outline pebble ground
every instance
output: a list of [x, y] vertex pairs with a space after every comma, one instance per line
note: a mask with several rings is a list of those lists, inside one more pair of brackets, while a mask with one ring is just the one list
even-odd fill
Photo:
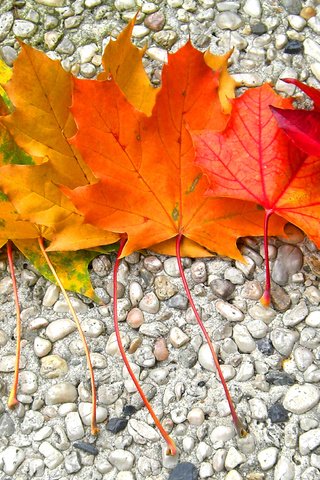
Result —
[[[249, 427], [250, 434], [244, 440], [236, 437], [224, 395], [209, 354], [184, 294], [175, 259], [152, 254], [134, 254], [122, 261], [119, 276], [119, 313], [122, 337], [132, 365], [163, 424], [176, 441], [179, 451], [177, 457], [166, 457], [164, 444], [155, 429], [120, 360], [112, 326], [112, 257], [101, 256], [94, 260], [91, 269], [92, 283], [107, 305], [101, 307], [73, 294], [73, 303], [79, 315], [91, 349], [98, 391], [98, 421], [102, 431], [96, 439], [90, 435], [91, 396], [85, 359], [81, 343], [59, 289], [45, 280], [21, 257], [16, 258], [17, 277], [22, 308], [23, 344], [18, 409], [7, 410], [6, 401], [12, 378], [15, 348], [15, 317], [11, 283], [5, 259], [0, 261], [0, 480], [58, 479], [131, 480], [193, 480], [197, 479], [232, 480], [316, 480], [320, 478], [320, 412], [319, 408], [320, 354], [320, 254], [298, 229], [291, 227], [287, 239], [270, 239], [270, 249], [273, 284], [273, 308], [265, 311], [259, 302], [264, 275], [264, 262], [260, 239], [244, 238], [240, 248], [247, 261], [246, 265], [224, 258], [194, 260], [184, 259], [185, 271], [202, 318], [215, 343], [238, 412]], [[234, 46], [229, 69], [244, 87], [256, 86], [270, 80], [282, 94], [295, 94], [294, 87], [281, 81], [285, 77], [296, 77], [319, 89], [320, 71], [320, 1], [268, 0], [214, 1], [177, 0], [146, 2], [131, 0], [2, 0], [0, 7], [0, 56], [11, 66], [18, 52], [17, 36], [61, 61], [65, 69], [85, 78], [94, 78], [100, 69], [103, 46], [119, 33], [140, 7], [134, 34], [135, 43], [147, 46], [145, 66], [154, 84], [159, 83], [161, 66], [169, 51], [175, 51], [190, 37], [196, 47], [222, 53]]]

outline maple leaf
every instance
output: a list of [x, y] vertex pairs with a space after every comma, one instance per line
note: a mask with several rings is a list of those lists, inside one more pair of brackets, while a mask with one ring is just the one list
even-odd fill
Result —
[[[169, 56], [169, 64], [163, 68], [162, 87], [158, 94], [152, 117], [136, 111], [127, 101], [113, 81], [75, 80], [73, 111], [79, 130], [73, 141], [100, 182], [94, 185], [80, 187], [72, 191], [64, 189], [78, 208], [84, 213], [87, 221], [99, 227], [121, 233], [126, 232], [129, 236], [122, 255], [172, 239], [182, 232], [188, 239], [213, 251], [236, 258], [242, 258], [236, 246], [237, 237], [247, 234], [261, 234], [261, 213], [256, 207], [243, 202], [204, 198], [204, 192], [208, 189], [207, 181], [198, 167], [194, 165], [194, 153], [190, 135], [185, 126], [185, 122], [198, 129], [206, 127], [218, 130], [224, 128], [228, 119], [222, 112], [218, 96], [218, 84], [219, 72], [215, 73], [205, 64], [202, 53], [197, 52], [189, 43], [177, 53]], [[209, 255], [204, 249], [193, 250], [191, 241], [184, 252], [190, 256]], [[162, 247], [162, 252], [172, 252], [174, 241]]]
[[[269, 85], [264, 85], [246, 92], [234, 101], [232, 114], [226, 129], [221, 133], [206, 131], [193, 134], [196, 150], [196, 161], [203, 169], [210, 181], [209, 195], [218, 195], [252, 201], [262, 205], [266, 212], [265, 245], [266, 247], [267, 227], [270, 216], [275, 213], [298, 226], [320, 246], [319, 224], [320, 208], [319, 183], [320, 159], [313, 157], [306, 158], [306, 154], [295, 147], [278, 125], [268, 105], [290, 109], [291, 101], [276, 94]], [[264, 300], [268, 303], [268, 292], [270, 279], [267, 271], [267, 284]], [[266, 267], [268, 268], [267, 256]]]
[[152, 86], [143, 66], [142, 61], [146, 48], [140, 49], [131, 43], [131, 38], [136, 18], [136, 15], [128, 24], [124, 30], [120, 33], [116, 41], [110, 40], [105, 49], [102, 58], [102, 64], [105, 71], [98, 75], [98, 80], [106, 80], [110, 74], [129, 102], [139, 110], [144, 112], [150, 116], [159, 89]]
[[319, 136], [320, 122], [320, 91], [301, 82], [295, 79], [283, 79], [283, 81], [295, 85], [305, 92], [314, 102], [314, 106], [313, 110], [288, 110], [272, 107], [272, 111], [279, 125], [296, 145], [310, 155], [320, 156], [320, 140]]
[[207, 65], [215, 71], [220, 71], [219, 80], [219, 85], [218, 90], [220, 102], [222, 106], [223, 111], [227, 114], [231, 113], [232, 108], [232, 104], [231, 100], [235, 97], [235, 91], [236, 83], [228, 71], [228, 61], [233, 52], [232, 50], [221, 56], [212, 54], [209, 50], [204, 54], [204, 58]]

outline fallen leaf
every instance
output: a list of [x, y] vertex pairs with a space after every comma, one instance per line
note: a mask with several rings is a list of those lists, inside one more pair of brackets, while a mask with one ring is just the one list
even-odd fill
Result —
[[150, 116], [155, 102], [155, 99], [159, 89], [152, 86], [143, 66], [142, 59], [147, 48], [140, 49], [132, 43], [131, 38], [136, 18], [136, 15], [119, 35], [116, 41], [110, 40], [105, 49], [102, 59], [102, 63], [104, 70], [98, 77], [99, 80], [105, 80], [111, 75], [128, 100], [134, 107]]
[[224, 113], [228, 114], [231, 113], [232, 108], [232, 104], [231, 100], [235, 97], [235, 93], [236, 83], [228, 71], [228, 61], [234, 50], [232, 50], [223, 55], [213, 55], [209, 50], [204, 54], [204, 58], [208, 66], [214, 70], [220, 72], [219, 81], [219, 85], [218, 89], [220, 102], [222, 106]]
[[[80, 211], [84, 213], [87, 221], [99, 227], [129, 235], [122, 255], [172, 239], [182, 232], [184, 236], [211, 251], [237, 258], [242, 258], [236, 246], [236, 239], [243, 235], [261, 235], [262, 212], [254, 205], [232, 200], [205, 198], [204, 194], [208, 187], [207, 181], [194, 162], [194, 152], [190, 135], [185, 126], [186, 121], [193, 129], [209, 128], [219, 130], [224, 129], [229, 117], [223, 114], [218, 96], [219, 72], [214, 73], [205, 63], [202, 54], [188, 44], [174, 54], [169, 56], [169, 63], [163, 68], [162, 87], [157, 97], [151, 118], [133, 108], [125, 98], [114, 81], [88, 81], [75, 79], [73, 111], [79, 130], [73, 141], [100, 182], [73, 190], [64, 189]], [[190, 241], [184, 251], [191, 256], [203, 255], [205, 250], [193, 249]], [[171, 250], [174, 242], [168, 243], [161, 249], [165, 253]]]
[[320, 91], [314, 88], [304, 84], [295, 79], [283, 79], [288, 83], [294, 84], [302, 90], [313, 100], [314, 104], [313, 110], [287, 110], [285, 109], [272, 107], [272, 111], [279, 125], [286, 133], [290, 139], [294, 142], [296, 146], [310, 155], [320, 156], [320, 138], [319, 134], [320, 128]]

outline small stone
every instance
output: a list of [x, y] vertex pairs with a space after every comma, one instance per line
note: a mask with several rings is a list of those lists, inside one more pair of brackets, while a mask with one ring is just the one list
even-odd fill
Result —
[[213, 279], [210, 283], [210, 287], [212, 291], [216, 296], [221, 298], [224, 300], [228, 300], [232, 295], [235, 289], [235, 286], [229, 280], [217, 279]]
[[161, 271], [163, 267], [162, 262], [155, 256], [149, 256], [145, 258], [143, 262], [144, 266], [149, 272], [153, 273], [157, 273]]
[[156, 341], [153, 352], [155, 357], [158, 362], [163, 361], [167, 359], [169, 355], [169, 352], [167, 348], [166, 342], [164, 338], [160, 338]]
[[264, 23], [260, 22], [255, 24], [254, 23], [251, 27], [251, 30], [254, 35], [260, 36], [266, 34], [268, 30], [267, 26]]
[[235, 13], [231, 11], [220, 13], [215, 18], [217, 26], [221, 29], [236, 30], [242, 25], [242, 20], [240, 16]]
[[188, 422], [189, 420], [190, 425], [194, 425], [199, 426], [203, 424], [205, 418], [204, 413], [202, 409], [198, 407], [194, 407], [194, 408], [190, 410], [187, 416]]
[[171, 343], [175, 348], [179, 348], [186, 344], [190, 341], [190, 338], [178, 327], [172, 327], [169, 334], [169, 339]]
[[257, 398], [253, 398], [249, 400], [249, 404], [252, 418], [261, 421], [265, 420], [268, 416], [268, 414], [267, 409], [265, 404], [261, 399]]
[[92, 260], [92, 265], [93, 271], [100, 277], [105, 277], [110, 271], [112, 267], [112, 265], [110, 259], [105, 255], [101, 255]]
[[60, 288], [57, 286], [53, 284], [51, 284], [47, 289], [43, 299], [42, 303], [44, 307], [52, 307], [58, 299], [59, 297], [60, 292]]
[[245, 456], [233, 447], [230, 447], [230, 448], [227, 453], [227, 455], [225, 461], [225, 466], [226, 470], [231, 470], [233, 469], [242, 463], [246, 461], [246, 460]]
[[281, 2], [280, 2], [284, 9], [284, 11], [290, 14], [300, 15], [299, 14], [302, 8], [302, 4], [300, 0], [281, 0]]
[[70, 454], [65, 457], [65, 461], [64, 465], [67, 473], [69, 474], [78, 472], [81, 468], [81, 465], [79, 455], [77, 452], [71, 452]]
[[262, 14], [262, 9], [261, 4], [259, 0], [246, 0], [246, 1], [243, 8], [244, 12], [248, 15], [255, 18], [260, 18]]
[[135, 442], [142, 445], [148, 442], [148, 441], [153, 442], [157, 442], [159, 439], [159, 435], [157, 431], [146, 423], [135, 419], [131, 418], [128, 423], [128, 432], [133, 438]]
[[132, 328], [137, 329], [144, 323], [144, 316], [142, 311], [138, 308], [132, 308], [134, 309], [130, 310], [127, 316], [127, 322]]
[[316, 329], [309, 327], [304, 327], [300, 334], [300, 345], [310, 349], [317, 348], [317, 347], [320, 343], [320, 332]]
[[46, 405], [54, 405], [56, 404], [74, 402], [77, 398], [78, 394], [76, 389], [74, 385], [68, 382], [63, 382], [65, 383], [61, 383], [51, 386], [46, 392], [45, 397], [45, 401]]
[[272, 279], [279, 285], [283, 285], [287, 284], [290, 275], [296, 273], [302, 268], [303, 258], [301, 250], [297, 246], [289, 245], [281, 245], [278, 250], [278, 254], [272, 270]]
[[109, 432], [110, 431], [115, 434], [121, 432], [119, 431], [123, 431], [126, 427], [128, 423], [128, 419], [119, 417], [121, 418], [110, 418], [106, 426], [106, 428]]
[[13, 446], [9, 446], [1, 452], [0, 456], [1, 464], [3, 461], [3, 472], [6, 474], [11, 476], [14, 475], [16, 471], [21, 464], [25, 458], [25, 453], [23, 449]]
[[165, 18], [164, 13], [160, 11], [152, 13], [145, 18], [144, 23], [146, 27], [153, 31], [161, 31], [163, 28], [165, 24]]
[[257, 300], [261, 298], [263, 292], [262, 289], [261, 284], [256, 280], [252, 280], [254, 281], [250, 281], [246, 282], [241, 292], [242, 297], [248, 299], [253, 300]]
[[241, 285], [243, 284], [245, 280], [244, 275], [238, 268], [231, 267], [226, 269], [224, 275], [225, 279], [230, 281], [235, 285]]
[[304, 7], [300, 12], [300, 16], [306, 20], [308, 20], [313, 17], [316, 16], [317, 12], [315, 8], [310, 6], [308, 7]]
[[313, 40], [309, 38], [306, 38], [303, 43], [304, 51], [305, 55], [307, 55], [311, 57], [317, 61], [320, 62], [320, 47], [319, 43], [318, 43]]
[[36, 2], [36, 3], [50, 7], [62, 7], [66, 4], [66, 0], [35, 0]]
[[41, 443], [39, 447], [39, 451], [45, 458], [45, 466], [51, 470], [59, 466], [64, 460], [62, 453], [52, 446], [49, 442], [45, 441], [45, 442]]
[[[306, 288], [305, 291], [305, 295], [306, 299], [310, 302], [311, 305], [319, 305], [320, 301], [320, 290], [314, 286], [313, 285], [311, 286]], [[303, 280], [300, 282], [303, 283], [304, 281], [304, 277]], [[319, 72], [320, 74], [320, 69]]]
[[227, 441], [232, 439], [235, 435], [235, 431], [233, 427], [231, 426], [218, 426], [213, 429], [210, 435], [211, 442], [213, 443], [214, 449], [216, 444], [223, 443], [227, 442]]
[[22, 38], [29, 38], [33, 36], [37, 29], [37, 27], [34, 23], [24, 20], [15, 20], [13, 26], [13, 32], [15, 36]]
[[[96, 73], [96, 69], [94, 65], [90, 63], [85, 63], [81, 65], [80, 70], [80, 74], [85, 78], [92, 78], [94, 77]], [[122, 293], [118, 292], [118, 298], [120, 298], [121, 294]], [[122, 285], [121, 282], [119, 282], [117, 283]]]
[[148, 293], [143, 297], [139, 303], [139, 308], [146, 313], [155, 314], [159, 311], [160, 307], [160, 304], [158, 299], [154, 293], [150, 292], [151, 293]]
[[287, 44], [284, 50], [284, 53], [291, 54], [291, 55], [295, 54], [299, 54], [303, 52], [303, 43], [297, 40], [290, 40]]
[[274, 480], [294, 480], [295, 478], [295, 469], [294, 465], [287, 457], [283, 456], [281, 456], [278, 461], [275, 467], [274, 474]]
[[73, 43], [66, 37], [57, 45], [56, 50], [57, 52], [62, 54], [71, 55], [74, 53], [75, 49], [75, 47]]
[[247, 328], [253, 338], [260, 339], [265, 337], [268, 331], [268, 328], [266, 324], [261, 320], [253, 320], [247, 323]]
[[271, 355], [274, 353], [274, 349], [272, 343], [269, 339], [265, 338], [258, 340], [256, 343], [258, 350], [265, 355]]
[[288, 411], [284, 408], [282, 404], [278, 403], [276, 403], [269, 407], [268, 412], [268, 416], [270, 419], [272, 423], [282, 423], [287, 422], [289, 418], [288, 413]]
[[176, 286], [165, 276], [164, 275], [160, 275], [155, 278], [155, 292], [159, 300], [167, 300], [172, 297], [176, 294], [178, 290]]
[[316, 328], [320, 327], [320, 310], [316, 310], [311, 312], [310, 312], [308, 316], [306, 317], [305, 322], [308, 326]]
[[247, 328], [243, 325], [236, 324], [233, 329], [233, 337], [240, 351], [244, 353], [250, 353], [254, 351], [256, 347], [256, 345]]
[[174, 308], [178, 310], [187, 310], [188, 306], [188, 300], [186, 296], [178, 293], [172, 297], [168, 300], [167, 304], [170, 308]]
[[8, 66], [12, 67], [14, 62], [16, 59], [18, 55], [18, 52], [12, 47], [8, 45], [6, 45], [1, 47], [0, 48], [0, 52], [1, 56], [4, 61]]
[[283, 406], [289, 411], [296, 414], [301, 414], [306, 412], [313, 408], [319, 401], [320, 397], [320, 393], [317, 387], [311, 384], [306, 384], [300, 385], [296, 384], [289, 388], [289, 389], [285, 395], [283, 402]]
[[229, 304], [229, 303], [222, 300], [217, 300], [215, 304], [215, 307], [218, 312], [225, 318], [230, 321], [236, 322], [240, 322], [244, 319], [244, 315], [236, 306]]
[[272, 321], [276, 316], [276, 312], [271, 308], [266, 308], [260, 304], [258, 304], [251, 308], [250, 308], [248, 312], [252, 318], [259, 320], [263, 320], [264, 322], [268, 324], [272, 322]]
[[[79, 405], [79, 413], [82, 421], [84, 425], [91, 425], [92, 404], [87, 402], [81, 402]], [[96, 417], [97, 423], [101, 423], [105, 421], [108, 416], [108, 410], [104, 407], [103, 407], [99, 405], [97, 406]]]
[[297, 31], [302, 31], [306, 25], [307, 21], [300, 16], [298, 15], [288, 15], [287, 19], [288, 19], [290, 26]]
[[180, 277], [180, 275], [178, 263], [176, 258], [175, 257], [171, 257], [171, 258], [166, 259], [163, 264], [164, 269], [167, 274], [172, 277]]
[[227, 452], [225, 449], [219, 448], [214, 455], [212, 461], [212, 465], [215, 472], [221, 472], [224, 468], [225, 459]]
[[271, 469], [275, 464], [277, 460], [278, 453], [278, 449], [275, 447], [269, 447], [259, 452], [257, 457], [261, 468], [264, 471]]
[[73, 447], [74, 447], [83, 451], [89, 454], [94, 456], [98, 455], [99, 451], [95, 446], [89, 443], [85, 442], [77, 442], [73, 443]]
[[46, 329], [46, 335], [49, 339], [52, 343], [53, 342], [60, 340], [68, 335], [77, 329], [76, 325], [72, 320], [65, 318], [67, 319], [59, 319], [54, 321], [50, 323]]
[[206, 264], [202, 261], [197, 261], [192, 264], [191, 269], [191, 274], [192, 280], [196, 283], [202, 283], [206, 282], [207, 278]]
[[58, 378], [65, 375], [68, 371], [68, 364], [63, 358], [58, 355], [49, 355], [41, 358], [41, 364], [40, 375], [45, 378]]
[[139, 332], [143, 335], [145, 335], [152, 338], [156, 338], [167, 335], [168, 331], [168, 327], [161, 322], [152, 322], [148, 323], [144, 323], [140, 328]]
[[266, 375], [266, 381], [270, 384], [278, 386], [283, 385], [292, 385], [295, 383], [295, 379], [292, 376], [285, 372], [280, 371], [276, 371], [270, 370]]
[[304, 300], [303, 299], [300, 303], [291, 309], [285, 312], [283, 316], [283, 322], [286, 327], [293, 327], [295, 326], [304, 320], [308, 314], [308, 309], [306, 304]]
[[34, 372], [26, 370], [21, 372], [20, 371], [19, 380], [19, 384], [20, 392], [27, 395], [30, 395], [36, 392], [38, 388], [37, 376]]
[[117, 449], [112, 451], [108, 457], [108, 461], [119, 470], [122, 471], [127, 471], [131, 470], [134, 464], [135, 459], [134, 455], [130, 452], [125, 450], [119, 449]]
[[85, 434], [82, 422], [78, 412], [71, 412], [66, 415], [65, 421], [66, 423], [66, 429], [69, 440], [73, 442], [73, 441], [78, 440], [84, 437]]
[[0, 417], [0, 428], [1, 436], [4, 437], [10, 437], [15, 431], [15, 427], [14, 423], [9, 414], [5, 412]]
[[193, 464], [189, 462], [181, 462], [172, 470], [169, 476], [168, 480], [198, 480], [199, 476], [198, 470], [197, 469], [194, 464]]
[[271, 300], [274, 307], [277, 311], [281, 312], [285, 312], [289, 307], [291, 303], [291, 301], [290, 297], [284, 289], [278, 285], [274, 283], [272, 283], [271, 292]]
[[14, 17], [13, 13], [9, 11], [10, 12], [6, 12], [1, 15], [0, 16], [0, 42], [6, 39], [12, 27], [14, 19]]
[[67, 29], [71, 29], [76, 28], [80, 25], [82, 20], [81, 16], [73, 16], [66, 18], [64, 22], [64, 28]]
[[176, 32], [172, 30], [164, 30], [154, 33], [153, 38], [153, 40], [162, 47], [166, 49], [169, 49], [174, 45], [178, 38], [178, 36]]
[[134, 10], [137, 8], [136, 1], [134, 0], [115, 0], [114, 4], [115, 8], [119, 11]]
[[[205, 342], [200, 348], [198, 354], [198, 360], [201, 366], [206, 370], [213, 372], [217, 371], [216, 370], [215, 364], [212, 355], [209, 345]], [[217, 353], [217, 349], [215, 345], [213, 345], [214, 348]]]
[[[0, 359], [0, 372], [8, 373], [10, 372], [14, 372], [15, 368], [15, 364], [16, 356], [13, 354], [9, 354], [7, 355], [3, 355]], [[26, 359], [23, 355], [20, 358], [20, 369], [24, 368], [26, 364]]]
[[230, 470], [225, 477], [225, 480], [243, 480], [243, 478], [237, 470]]
[[313, 363], [314, 357], [312, 351], [302, 346], [298, 346], [294, 351], [294, 356], [295, 362], [299, 370], [303, 372], [307, 370], [308, 367]]

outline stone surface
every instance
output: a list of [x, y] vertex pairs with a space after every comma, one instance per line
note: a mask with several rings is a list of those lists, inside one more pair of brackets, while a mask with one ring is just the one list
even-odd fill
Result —
[[189, 462], [181, 462], [171, 471], [168, 480], [198, 480], [199, 476], [198, 471], [194, 464], [193, 464]]
[[319, 401], [320, 397], [320, 393], [317, 387], [311, 384], [305, 384], [301, 385], [295, 385], [291, 386], [285, 395], [283, 402], [283, 406], [289, 411], [293, 413], [300, 414], [304, 413], [308, 411], [314, 407]]
[[46, 405], [53, 405], [61, 403], [65, 403], [74, 402], [77, 398], [78, 394], [76, 389], [74, 385], [69, 382], [63, 382], [52, 386], [46, 391], [45, 396], [45, 401]]

